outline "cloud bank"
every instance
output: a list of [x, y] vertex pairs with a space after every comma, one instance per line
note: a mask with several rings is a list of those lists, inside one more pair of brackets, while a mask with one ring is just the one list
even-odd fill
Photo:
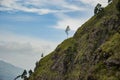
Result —
[[[67, 25], [70, 25], [71, 26], [71, 30], [75, 31], [79, 27], [90, 17], [87, 18], [84, 16], [80, 18], [75, 18], [71, 16], [69, 16], [65, 13], [78, 12], [80, 13], [84, 11], [88, 11], [92, 8], [94, 8], [97, 3], [101, 3], [104, 7], [107, 5], [107, 0], [58, 0], [60, 1], [52, 0], [0, 0], [0, 11], [16, 12], [19, 11], [30, 13], [35, 13], [41, 15], [50, 14], [54, 14], [54, 15], [58, 14], [59, 15], [55, 17], [59, 19], [58, 20], [54, 26], [52, 27], [54, 28], [61, 29], [65, 29]], [[64, 14], [64, 16], [60, 17], [61, 16], [58, 16], [62, 14]], [[75, 15], [74, 13], [73, 15]]]
[[45, 56], [46, 55], [52, 51], [53, 50], [54, 50], [57, 45], [57, 43], [44, 40], [39, 39], [37, 38], [29, 37], [18, 35], [11, 33], [0, 33], [0, 57], [2, 60], [6, 60], [8, 62], [20, 67], [28, 69], [32, 68], [33, 69], [36, 61], [37, 61], [42, 57], [40, 57], [43, 52]]
[[57, 25], [53, 26], [54, 28], [59, 29], [64, 29], [64, 31], [69, 24], [71, 30], [74, 31], [76, 31], [82, 24], [88, 20], [88, 17], [80, 18], [75, 18], [62, 14], [58, 14], [60, 15], [57, 15], [59, 19], [59, 21], [55, 24]]
[[[64, 0], [57, 1], [55, 0], [24, 0], [26, 1], [20, 0], [0, 0], [0, 4], [1, 8], [0, 6], [0, 11], [20, 11], [32, 13], [36, 13], [41, 15], [45, 14], [54, 13], [63, 13], [75, 11], [80, 11], [85, 10], [84, 8], [79, 6], [73, 5], [72, 5]], [[50, 9], [49, 6], [52, 6]]]

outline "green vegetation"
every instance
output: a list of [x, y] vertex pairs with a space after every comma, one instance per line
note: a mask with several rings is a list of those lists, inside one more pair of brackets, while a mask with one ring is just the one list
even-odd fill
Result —
[[111, 39], [102, 45], [102, 50], [106, 52], [107, 53], [112, 52], [116, 52], [116, 53], [120, 51], [120, 41], [119, 43], [120, 39], [120, 34], [118, 33], [116, 33], [116, 34], [111, 37], [113, 38], [109, 38]]
[[25, 69], [22, 74], [17, 76], [14, 80], [18, 80], [16, 79], [20, 78], [24, 80], [28, 80], [27, 73], [27, 71]]
[[31, 76], [33, 72], [32, 71], [30, 68], [29, 72], [29, 76]]
[[[74, 36], [65, 40], [50, 54], [41, 59], [38, 63], [37, 61], [36, 67], [34, 72], [29, 78], [29, 80], [120, 80], [120, 35], [120, 19], [118, 14], [120, 14], [118, 7], [117, 7], [120, 1], [120, 0], [113, 0], [108, 6], [104, 8], [104, 11], [101, 11], [95, 15], [78, 29]], [[99, 9], [102, 8], [99, 4], [98, 10]]]
[[44, 57], [44, 54], [42, 52], [41, 57]]
[[94, 14], [97, 14], [104, 11], [101, 4], [98, 3], [95, 8], [94, 10]]
[[120, 0], [119, 0], [116, 6], [117, 9], [120, 13]]
[[67, 36], [67, 39], [69, 34], [68, 32], [70, 31], [70, 27], [68, 26], [67, 25], [65, 32]]

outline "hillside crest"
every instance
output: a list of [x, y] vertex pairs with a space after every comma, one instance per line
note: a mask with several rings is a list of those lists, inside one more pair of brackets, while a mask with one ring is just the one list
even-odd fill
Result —
[[62, 42], [54, 51], [45, 57], [40, 60], [38, 65], [36, 67], [34, 72], [29, 78], [29, 80], [120, 80], [120, 35], [120, 12], [118, 7], [117, 9], [118, 4], [120, 5], [118, 2], [120, 2], [120, 0], [113, 0], [113, 2], [108, 5], [108, 6], [103, 9], [105, 10], [95, 15], [79, 28], [72, 38], [67, 39]]

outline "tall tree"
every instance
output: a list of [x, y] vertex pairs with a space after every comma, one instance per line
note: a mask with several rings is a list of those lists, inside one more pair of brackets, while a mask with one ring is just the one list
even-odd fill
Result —
[[26, 80], [27, 80], [27, 71], [25, 69], [22, 74], [17, 76], [14, 80], [17, 80], [19, 78]]
[[103, 10], [102, 5], [98, 3], [95, 8], [94, 10], [94, 14], [98, 14], [99, 12]]
[[29, 71], [29, 76], [33, 74], [31, 73], [33, 73], [31, 69]]
[[36, 60], [34, 71], [38, 68], [39, 64], [38, 60], [37, 62]]
[[69, 34], [70, 29], [69, 25], [68, 27], [67, 25], [65, 32], [67, 35], [67, 39]]
[[44, 57], [44, 54], [42, 52], [41, 57]]
[[99, 8], [95, 7], [94, 12], [94, 14], [97, 14], [98, 13], [98, 9]]
[[21, 76], [22, 79], [23, 77], [23, 79], [27, 76], [27, 72], [28, 71], [24, 70]]

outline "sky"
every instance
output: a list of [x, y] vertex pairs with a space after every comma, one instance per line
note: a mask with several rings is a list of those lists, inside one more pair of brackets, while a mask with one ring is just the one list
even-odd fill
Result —
[[3, 60], [12, 64], [19, 67], [29, 70], [29, 69], [33, 69], [35, 66], [35, 62], [40, 60], [42, 52], [43, 54], [44, 52], [44, 56], [47, 55], [55, 49], [57, 45], [67, 38], [65, 31], [66, 28], [69, 24], [70, 28], [69, 37], [73, 36], [77, 29], [91, 17], [94, 15], [94, 7], [95, 7], [97, 3], [101, 3], [104, 8], [107, 4], [107, 0], [0, 0], [0, 60]]

